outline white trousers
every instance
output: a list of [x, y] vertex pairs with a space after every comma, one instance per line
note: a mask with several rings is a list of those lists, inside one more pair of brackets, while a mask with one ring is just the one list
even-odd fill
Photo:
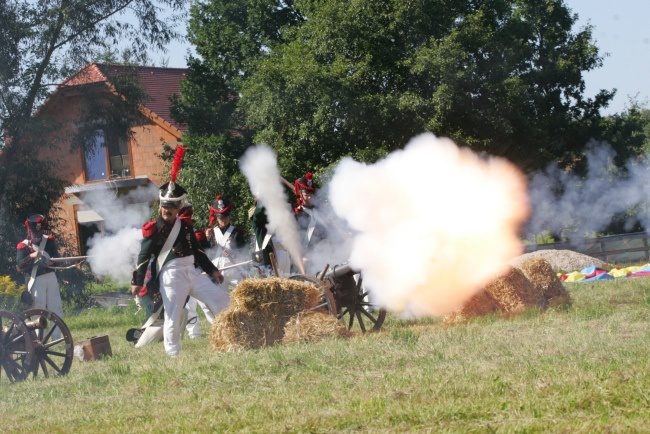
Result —
[[[151, 325], [142, 330], [142, 334], [136, 343], [134, 348], [139, 348], [150, 343], [158, 342], [162, 342], [164, 337], [164, 319], [156, 319]], [[184, 325], [187, 321], [187, 312], [184, 308], [181, 321]]]
[[171, 356], [177, 355], [181, 348], [180, 341], [184, 325], [181, 321], [185, 302], [188, 295], [202, 301], [214, 316], [228, 307], [230, 301], [228, 292], [219, 286], [214, 284], [206, 274], [194, 267], [194, 256], [187, 257], [174, 259], [164, 265], [160, 275], [160, 291], [165, 311], [164, 334], [164, 344], [166, 353]]
[[[199, 319], [197, 310], [197, 306], [200, 306], [204, 313], [209, 323], [212, 324], [214, 316], [205, 303], [202, 302], [191, 296], [186, 304], [188, 320], [186, 327], [186, 329], [190, 338], [196, 338], [200, 336], [200, 330]], [[196, 317], [196, 320], [191, 320]]]
[[55, 272], [51, 272], [36, 277], [30, 292], [33, 297], [33, 308], [38, 309], [44, 309], [52, 312], [61, 317], [63, 317], [63, 311], [59, 285]]

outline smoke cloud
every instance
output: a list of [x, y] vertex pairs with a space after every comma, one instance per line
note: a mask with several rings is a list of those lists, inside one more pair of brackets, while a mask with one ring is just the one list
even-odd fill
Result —
[[299, 232], [293, 211], [288, 202], [280, 178], [276, 155], [272, 149], [266, 145], [261, 144], [248, 149], [240, 160], [240, 169], [247, 179], [252, 193], [265, 208], [269, 222], [266, 229], [279, 237], [293, 259], [302, 258]]
[[158, 194], [154, 185], [149, 187], [140, 187], [127, 195], [120, 197], [109, 192], [94, 192], [84, 195], [80, 198], [100, 215], [104, 218], [104, 234], [99, 233], [88, 240], [88, 262], [93, 273], [99, 277], [109, 277], [121, 284], [127, 284], [131, 281], [132, 270], [134, 269], [142, 238], [141, 226], [148, 220], [151, 212], [150, 203]]
[[[614, 166], [615, 152], [608, 143], [591, 142], [586, 148], [587, 172], [581, 176], [563, 170], [554, 165], [550, 165], [543, 171], [536, 173], [531, 177], [529, 188], [533, 213], [524, 230], [525, 235], [533, 235], [548, 231], [568, 239], [582, 238], [604, 229], [612, 222], [613, 217], [623, 214], [633, 207], [648, 203], [650, 193], [644, 188], [650, 181], [650, 172], [647, 161], [639, 160], [630, 161], [626, 164], [627, 174], [623, 177]], [[630, 230], [635, 223], [640, 223], [647, 228], [650, 223], [650, 216], [645, 212], [629, 219], [626, 230]]]
[[480, 288], [507, 269], [507, 261], [523, 252], [518, 233], [528, 214], [528, 204], [525, 179], [515, 166], [503, 159], [482, 159], [467, 149], [460, 149], [449, 139], [423, 134], [412, 139], [405, 148], [372, 165], [365, 165], [346, 158], [339, 164], [330, 185], [330, 201], [336, 213], [347, 221], [355, 232], [349, 264], [362, 272], [365, 286], [372, 292], [374, 302], [392, 311], [399, 312], [406, 309], [416, 315], [444, 315], [458, 308]]

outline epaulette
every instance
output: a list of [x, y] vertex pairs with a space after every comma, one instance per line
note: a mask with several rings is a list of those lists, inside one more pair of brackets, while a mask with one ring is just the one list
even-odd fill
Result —
[[302, 212], [303, 211], [303, 207], [302, 205], [298, 205], [298, 206], [294, 208], [294, 213], [298, 214]]
[[25, 241], [22, 241], [17, 244], [17, 249], [23, 249], [28, 247], [28, 245], [23, 242]]
[[149, 238], [155, 234], [156, 232], [156, 221], [152, 221], [145, 223], [142, 227], [142, 233], [144, 238]]

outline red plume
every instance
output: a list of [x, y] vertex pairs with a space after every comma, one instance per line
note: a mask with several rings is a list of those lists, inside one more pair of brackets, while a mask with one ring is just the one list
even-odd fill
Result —
[[178, 171], [179, 171], [183, 161], [186, 150], [187, 149], [179, 144], [176, 149], [172, 166], [171, 175], [170, 177], [172, 182], [175, 182], [177, 177]]

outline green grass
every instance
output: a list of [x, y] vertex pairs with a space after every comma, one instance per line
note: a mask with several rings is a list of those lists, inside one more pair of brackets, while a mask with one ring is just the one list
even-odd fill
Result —
[[650, 365], [648, 354], [650, 343], [650, 283], [647, 278], [567, 285], [575, 304], [565, 311], [529, 312], [511, 319], [489, 316], [446, 329], [436, 318], [409, 322], [390, 315], [380, 332], [307, 345], [280, 346], [238, 353], [217, 353], [210, 351], [208, 339], [184, 340], [180, 357], [172, 359], [166, 357], [161, 343], [136, 350], [123, 339], [127, 329], [143, 321], [132, 309], [92, 310], [64, 318], [76, 341], [100, 334], [109, 334], [114, 357], [96, 362], [75, 361], [67, 377], [29, 380], [15, 385], [0, 380], [0, 427], [3, 432], [68, 431], [127, 432], [412, 432], [650, 432]]

